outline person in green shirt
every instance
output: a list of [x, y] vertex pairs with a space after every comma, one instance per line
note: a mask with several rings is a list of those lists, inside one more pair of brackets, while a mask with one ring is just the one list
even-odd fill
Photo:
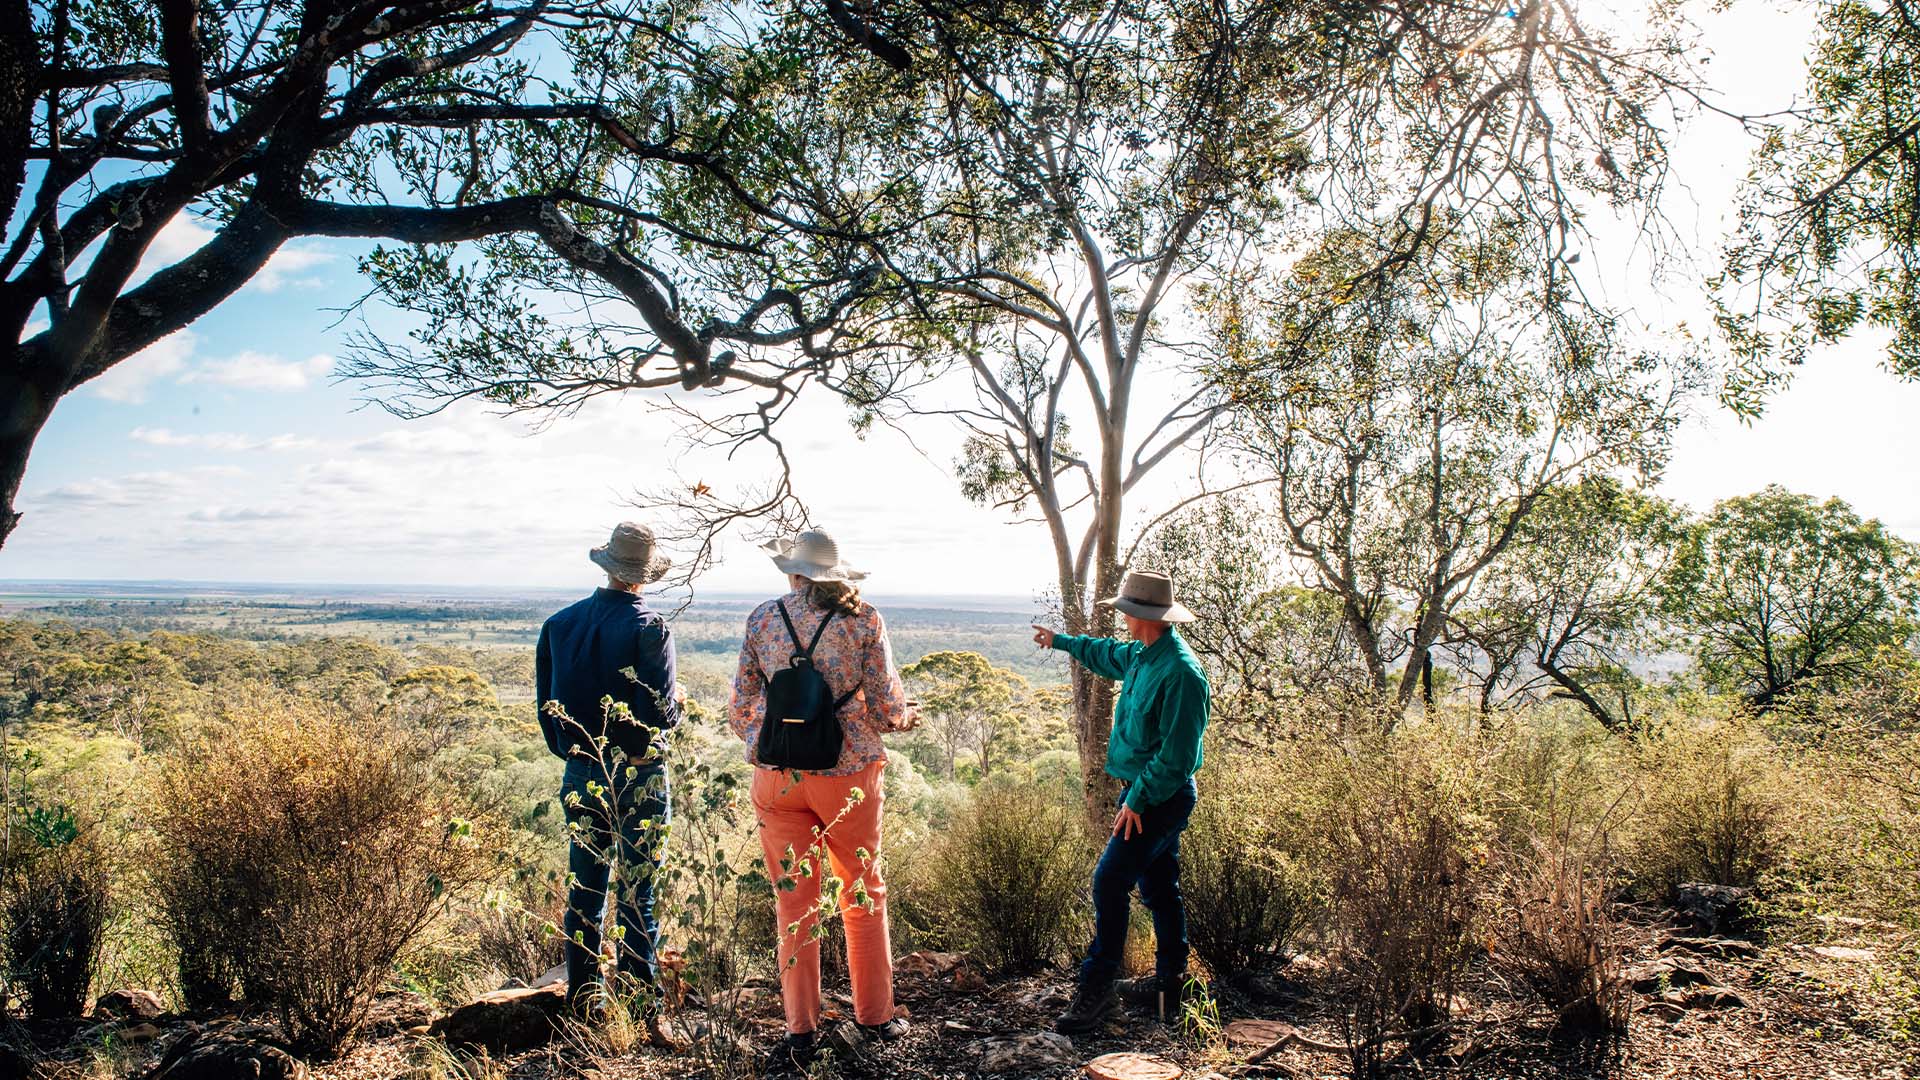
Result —
[[1129, 571], [1119, 596], [1102, 602], [1119, 610], [1125, 618], [1131, 641], [1061, 634], [1035, 624], [1035, 643], [1065, 652], [1094, 675], [1120, 681], [1105, 770], [1125, 785], [1111, 834], [1093, 876], [1094, 936], [1080, 970], [1077, 992], [1055, 1029], [1069, 1035], [1095, 1032], [1119, 1005], [1116, 983], [1127, 935], [1130, 895], [1136, 886], [1153, 919], [1156, 942], [1155, 975], [1119, 985], [1119, 994], [1143, 1003], [1176, 998], [1184, 982], [1189, 949], [1179, 877], [1179, 841], [1198, 799], [1194, 776], [1202, 761], [1202, 736], [1209, 717], [1209, 684], [1198, 661], [1172, 624], [1194, 620], [1194, 615], [1175, 599], [1172, 581], [1161, 572]]

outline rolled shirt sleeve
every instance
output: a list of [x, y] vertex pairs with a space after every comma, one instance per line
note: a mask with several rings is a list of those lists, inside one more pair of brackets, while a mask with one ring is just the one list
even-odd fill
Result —
[[1111, 680], [1124, 680], [1140, 654], [1142, 646], [1137, 642], [1121, 642], [1112, 638], [1077, 635], [1055, 634], [1052, 648], [1066, 653], [1096, 675]]
[[1132, 783], [1125, 798], [1126, 805], [1137, 813], [1166, 801], [1198, 768], [1202, 751], [1201, 740], [1209, 718], [1210, 704], [1209, 688], [1203, 678], [1194, 672], [1182, 672], [1169, 679], [1160, 702], [1164, 734], [1157, 749]]
[[752, 636], [750, 632], [743, 642], [737, 670], [734, 678], [728, 714], [729, 727], [737, 737], [750, 742], [754, 737], [754, 730], [762, 718], [765, 692], [765, 675], [755, 653]]

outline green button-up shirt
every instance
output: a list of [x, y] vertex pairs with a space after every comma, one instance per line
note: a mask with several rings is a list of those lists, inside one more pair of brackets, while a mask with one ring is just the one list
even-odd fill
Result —
[[1055, 634], [1051, 647], [1067, 653], [1097, 676], [1124, 681], [1115, 708], [1106, 766], [1107, 773], [1131, 784], [1125, 804], [1138, 813], [1171, 797], [1202, 765], [1202, 736], [1209, 717], [1209, 684], [1199, 663], [1177, 631], [1171, 627], [1150, 646], [1108, 638]]

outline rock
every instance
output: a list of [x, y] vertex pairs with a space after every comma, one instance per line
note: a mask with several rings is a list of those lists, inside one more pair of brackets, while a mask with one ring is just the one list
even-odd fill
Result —
[[149, 990], [129, 988], [114, 990], [100, 996], [93, 1006], [93, 1017], [118, 1020], [151, 1021], [166, 1014], [165, 1005], [157, 994]]
[[1178, 1065], [1159, 1057], [1129, 1052], [1104, 1054], [1087, 1063], [1085, 1073], [1094, 1080], [1178, 1080], [1184, 1073]]
[[192, 1025], [172, 1044], [147, 1076], [151, 1080], [233, 1080], [244, 1077], [248, 1080], [306, 1080], [309, 1074], [305, 1065], [288, 1053], [268, 1029], [256, 1025], [215, 1024], [206, 1026]]
[[567, 981], [567, 966], [564, 961], [551, 967], [540, 975], [529, 985], [533, 988], [541, 988], [554, 985], [564, 985]]
[[955, 991], [963, 993], [978, 993], [988, 989], [988, 982], [981, 973], [969, 964], [964, 964], [953, 972], [951, 987]]
[[1696, 937], [1676, 934], [1665, 937], [1657, 946], [1661, 952], [1681, 951], [1723, 959], [1757, 959], [1760, 955], [1760, 949], [1751, 943], [1736, 939], [1709, 937]]
[[1042, 985], [1016, 997], [1016, 1002], [1023, 1007], [1044, 1012], [1056, 1012], [1064, 1009], [1070, 1002], [1070, 996], [1066, 990], [1057, 985]]
[[1237, 1049], [1258, 1050], [1279, 1041], [1295, 1030], [1294, 1026], [1273, 1020], [1243, 1019], [1230, 1022], [1225, 1028], [1225, 1036], [1230, 1047]]
[[1747, 1002], [1740, 994], [1728, 987], [1710, 984], [1681, 990], [1668, 990], [1660, 996], [1661, 1003], [1685, 1009], [1718, 1008], [1744, 1008]]
[[1687, 1010], [1679, 1005], [1663, 1001], [1656, 1001], [1647, 1003], [1641, 1011], [1672, 1023], [1677, 1022], [1687, 1016]]
[[565, 1009], [565, 985], [501, 990], [484, 994], [433, 1022], [428, 1033], [452, 1045], [482, 1046], [497, 1052], [509, 1052], [544, 1044], [552, 1038]]
[[1077, 1057], [1071, 1038], [1051, 1031], [1018, 1036], [988, 1039], [982, 1042], [980, 1068], [984, 1073], [1031, 1073], [1074, 1064]]
[[896, 974], [933, 978], [948, 977], [969, 960], [965, 953], [917, 951], [895, 961], [894, 968]]
[[1646, 994], [1654, 994], [1665, 990], [1712, 983], [1712, 979], [1706, 971], [1691, 961], [1678, 957], [1666, 957], [1633, 967], [1626, 974], [1627, 980], [1635, 991]]
[[120, 1028], [114, 1033], [115, 1037], [125, 1042], [136, 1043], [152, 1041], [164, 1033], [159, 1026], [150, 1022], [141, 1022]]
[[1827, 959], [1846, 962], [1869, 963], [1878, 959], [1875, 950], [1861, 948], [1840, 946], [1817, 946], [1810, 949], [1812, 953]]
[[428, 1028], [437, 1016], [437, 1010], [429, 999], [416, 992], [403, 990], [379, 994], [371, 1005], [360, 1030], [361, 1034], [371, 1038], [381, 1038], [408, 1031]]
[[1675, 891], [1674, 903], [1679, 912], [1701, 932], [1711, 936], [1721, 936], [1737, 932], [1746, 926], [1749, 916], [1750, 890], [1742, 887], [1694, 882], [1680, 884]]

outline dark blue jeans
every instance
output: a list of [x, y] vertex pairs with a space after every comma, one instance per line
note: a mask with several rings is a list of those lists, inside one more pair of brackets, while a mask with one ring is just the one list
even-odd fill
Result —
[[1137, 885], [1143, 903], [1152, 915], [1156, 944], [1156, 971], [1165, 975], [1185, 972], [1189, 952], [1184, 907], [1179, 880], [1179, 835], [1186, 828], [1197, 800], [1197, 786], [1191, 778], [1169, 798], [1141, 813], [1144, 827], [1125, 840], [1115, 833], [1109, 839], [1093, 875], [1094, 935], [1080, 973], [1081, 983], [1090, 986], [1112, 981], [1121, 967], [1128, 931], [1131, 893]]
[[[592, 761], [569, 760], [560, 793], [570, 833], [568, 906], [564, 918], [570, 998], [586, 993], [597, 979], [610, 880], [617, 898], [616, 922], [621, 931], [616, 948], [620, 991], [657, 990], [659, 929], [654, 909], [655, 879], [662, 863], [670, 815], [668, 780], [662, 767], [643, 768], [630, 778], [624, 766], [612, 770]], [[588, 793], [589, 782], [604, 788], [598, 796]]]

